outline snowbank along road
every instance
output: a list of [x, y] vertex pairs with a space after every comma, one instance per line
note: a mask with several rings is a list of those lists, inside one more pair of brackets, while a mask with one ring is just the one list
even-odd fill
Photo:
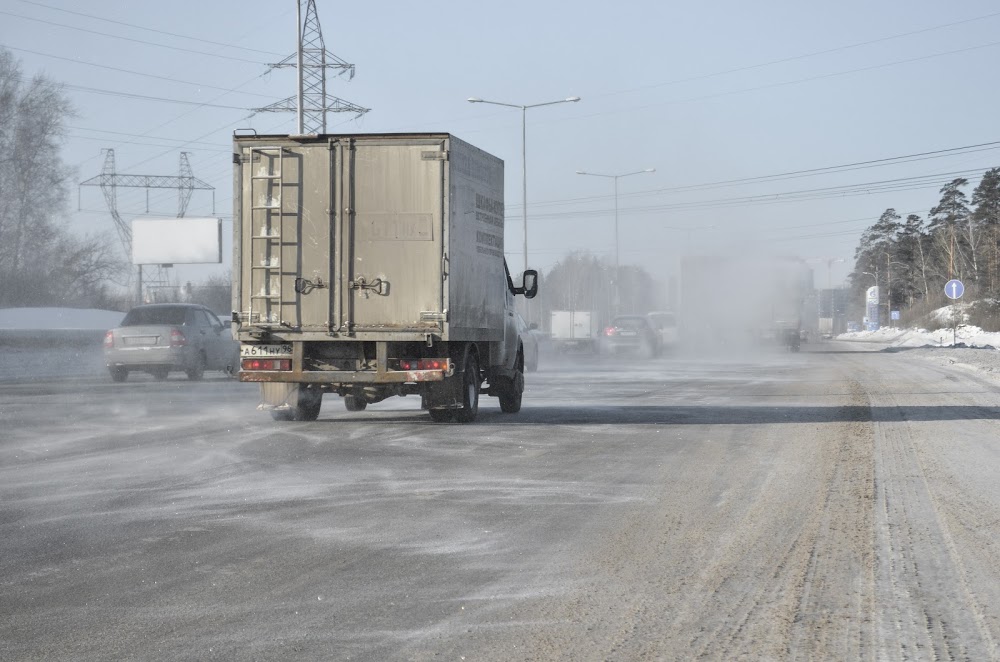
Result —
[[551, 364], [530, 376], [521, 414], [504, 416], [489, 398], [471, 426], [433, 424], [414, 398], [397, 399], [348, 413], [338, 398], [328, 396], [316, 423], [276, 423], [255, 411], [255, 387], [219, 377], [199, 383], [141, 378], [117, 385], [102, 377], [0, 384], [0, 660], [206, 659], [442, 659], [543, 660], [733, 659], [1000, 660], [1000, 387], [991, 374], [952, 362], [960, 350], [865, 351], [874, 347], [825, 342], [799, 354], [760, 353], [751, 358], [668, 358], [622, 366], [622, 360]]

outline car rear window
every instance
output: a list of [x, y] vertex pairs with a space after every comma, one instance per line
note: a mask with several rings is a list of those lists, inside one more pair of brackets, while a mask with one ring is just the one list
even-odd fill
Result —
[[614, 323], [615, 327], [631, 330], [639, 330], [648, 328], [645, 318], [617, 318]]
[[154, 308], [137, 308], [130, 311], [123, 320], [122, 326], [157, 325], [182, 325], [185, 321], [187, 313], [187, 309], [183, 308], [161, 307]]

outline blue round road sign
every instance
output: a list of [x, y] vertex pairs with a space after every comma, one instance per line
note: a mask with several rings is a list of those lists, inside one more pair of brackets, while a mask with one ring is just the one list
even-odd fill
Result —
[[958, 299], [962, 297], [964, 293], [964, 285], [959, 279], [952, 279], [947, 282], [944, 289], [946, 296], [951, 299]]

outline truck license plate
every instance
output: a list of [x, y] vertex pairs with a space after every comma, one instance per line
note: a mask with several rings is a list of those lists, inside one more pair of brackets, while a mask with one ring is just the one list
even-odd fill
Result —
[[267, 345], [247, 344], [241, 344], [240, 351], [241, 358], [254, 358], [261, 357], [265, 358], [280, 357], [292, 357], [292, 346], [289, 342], [284, 344]]

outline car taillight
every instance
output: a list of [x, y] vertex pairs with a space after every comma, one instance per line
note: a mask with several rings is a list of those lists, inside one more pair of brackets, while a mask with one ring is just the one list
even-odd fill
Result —
[[441, 358], [428, 358], [424, 359], [401, 359], [399, 365], [401, 370], [447, 370], [449, 365], [449, 359]]
[[178, 329], [171, 329], [170, 336], [170, 344], [172, 347], [183, 346], [187, 344], [187, 340], [185, 335]]
[[606, 336], [612, 336], [616, 334], [617, 330], [615, 327], [607, 327], [604, 332]]
[[114, 344], [114, 340], [113, 331], [108, 330], [106, 333], [103, 342], [104, 348], [112, 348]]
[[242, 359], [242, 370], [253, 371], [291, 371], [291, 359]]

